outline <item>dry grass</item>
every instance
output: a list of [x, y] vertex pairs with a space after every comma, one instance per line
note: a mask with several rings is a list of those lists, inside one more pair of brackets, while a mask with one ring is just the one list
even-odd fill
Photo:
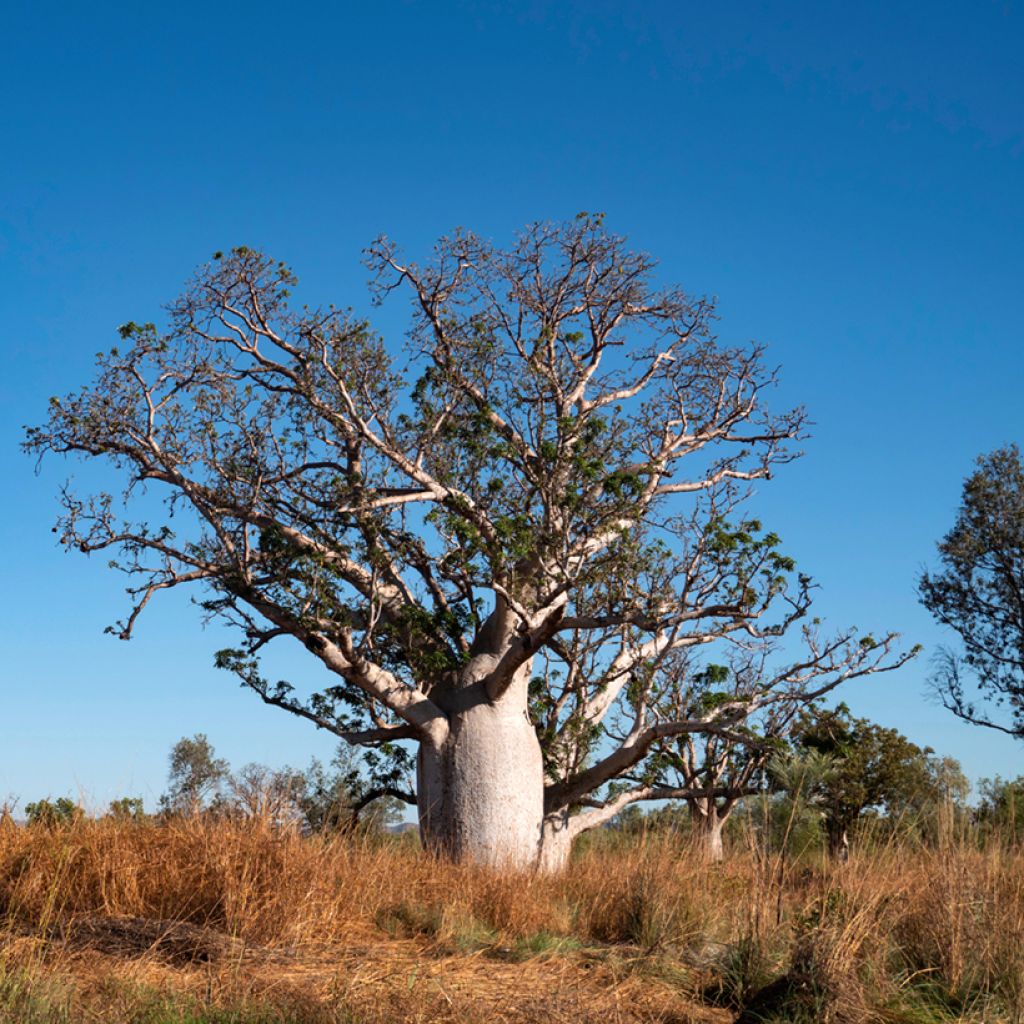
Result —
[[305, 838], [260, 824], [191, 820], [162, 827], [86, 820], [61, 829], [0, 827], [0, 1023], [45, 1024], [83, 1020], [153, 1024], [308, 1022], [587, 1022], [777, 1021], [842, 1022], [1024, 1021], [1024, 856], [996, 845], [982, 852], [947, 836], [932, 850], [883, 846], [834, 868], [808, 857], [785, 872], [756, 850], [741, 851], [721, 866], [707, 865], [676, 839], [592, 843], [561, 877], [506, 876], [432, 861], [409, 842]]

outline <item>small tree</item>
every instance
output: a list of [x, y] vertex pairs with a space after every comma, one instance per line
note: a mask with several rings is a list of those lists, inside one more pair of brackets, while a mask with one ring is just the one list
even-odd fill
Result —
[[180, 814], [195, 814], [208, 807], [212, 799], [218, 796], [229, 777], [229, 768], [227, 760], [216, 758], [214, 748], [205, 735], [200, 733], [190, 737], [181, 738], [172, 748], [169, 757], [168, 790], [160, 799], [160, 806], [165, 813]]
[[978, 788], [980, 798], [976, 813], [976, 819], [984, 833], [1018, 842], [1024, 839], [1024, 776], [1011, 780], [1005, 780], [997, 776], [980, 780]]
[[813, 785], [810, 796], [821, 810], [830, 854], [835, 857], [845, 857], [849, 844], [849, 836], [866, 811], [877, 807], [894, 818], [937, 798], [936, 776], [929, 748], [920, 748], [896, 730], [883, 727], [861, 718], [854, 718], [844, 704], [833, 710], [820, 710], [804, 716], [796, 740], [801, 746], [828, 756], [832, 767]]
[[672, 735], [653, 744], [649, 756], [625, 776], [640, 785], [646, 780], [668, 798], [686, 802], [693, 830], [710, 861], [719, 861], [724, 858], [723, 833], [727, 822], [744, 797], [765, 789], [765, 768], [772, 753], [781, 747], [793, 721], [810, 696], [802, 689], [789, 701], [777, 699], [762, 705], [752, 697], [760, 691], [774, 689], [760, 674], [763, 664], [748, 657], [736, 658], [731, 666], [712, 664], [697, 667], [686, 652], [666, 660], [662, 670], [674, 675], [669, 688], [671, 699], [685, 705], [685, 715], [698, 720], [726, 704], [741, 710], [749, 700], [749, 714], [736, 713], [730, 729]]
[[142, 799], [135, 797], [122, 797], [109, 802], [108, 817], [118, 822], [127, 823], [142, 823], [148, 820]]
[[403, 804], [416, 804], [407, 780], [373, 777], [375, 765], [371, 763], [369, 778], [363, 764], [353, 756], [352, 748], [342, 743], [328, 768], [314, 758], [304, 777], [305, 787], [301, 806], [307, 828], [316, 833], [350, 829], [360, 826], [371, 831], [378, 831], [401, 821]]
[[942, 569], [937, 574], [923, 573], [919, 582], [920, 599], [936, 619], [959, 635], [963, 652], [943, 648], [937, 653], [932, 681], [945, 706], [968, 722], [1024, 739], [1024, 468], [1017, 445], [1010, 445], [977, 459], [977, 469], [965, 482], [955, 524], [938, 547]]
[[247, 818], [259, 819], [271, 825], [282, 827], [301, 825], [303, 819], [302, 806], [307, 791], [308, 781], [303, 773], [289, 767], [274, 770], [262, 764], [250, 763], [226, 779], [225, 802], [233, 812]]
[[[263, 700], [395, 761], [405, 756], [401, 740], [416, 744], [420, 830], [427, 846], [452, 858], [523, 866], [564, 864], [573, 837], [610, 819], [629, 802], [658, 798], [660, 787], [644, 780], [609, 799], [607, 785], [645, 760], [658, 741], [692, 732], [726, 731], [757, 708], [895, 665], [892, 636], [862, 642], [849, 630], [829, 639], [808, 624], [802, 653], [749, 692], [694, 717], [672, 695], [672, 677], [657, 670], [671, 652], [708, 645], [769, 647], [809, 610], [810, 583], [779, 550], [779, 539], [739, 512], [749, 486], [791, 459], [805, 422], [802, 410], [769, 414], [763, 398], [776, 379], [758, 349], [721, 346], [712, 334], [713, 305], [656, 282], [655, 262], [605, 231], [601, 217], [584, 215], [567, 224], [535, 224], [505, 249], [463, 231], [441, 240], [427, 265], [408, 262], [383, 238], [366, 252], [378, 299], [402, 289], [412, 301], [410, 344], [389, 350], [367, 322], [333, 307], [289, 308], [295, 278], [287, 267], [245, 247], [214, 257], [170, 308], [169, 325], [126, 323], [91, 387], [51, 403], [49, 423], [28, 431], [27, 449], [106, 460], [123, 476], [123, 494], [64, 495], [58, 534], [70, 549], [106, 553], [133, 581], [131, 610], [112, 631], [126, 639], [156, 593], [188, 584], [204, 587], [206, 612], [237, 627], [240, 643], [217, 658]], [[259, 655], [284, 637], [300, 643], [323, 670], [326, 685], [310, 694], [261, 673]], [[134, 516], [135, 498], [149, 487], [166, 498], [164, 511], [150, 498]]]
[[[770, 844], [779, 854], [779, 872], [784, 875], [791, 850], [806, 849], [821, 838], [825, 810], [839, 770], [838, 759], [834, 753], [798, 744], [792, 744], [772, 754], [767, 767], [770, 783], [769, 790], [761, 797], [759, 810]], [[842, 843], [840, 855], [845, 857], [846, 847]]]
[[28, 824], [51, 828], [72, 823], [82, 817], [82, 809], [77, 803], [67, 797], [60, 797], [53, 801], [45, 798], [36, 802], [27, 804], [25, 809]]
[[315, 833], [329, 833], [349, 828], [355, 818], [354, 801], [347, 773], [327, 767], [314, 757], [304, 775], [306, 783], [301, 806], [305, 829]]

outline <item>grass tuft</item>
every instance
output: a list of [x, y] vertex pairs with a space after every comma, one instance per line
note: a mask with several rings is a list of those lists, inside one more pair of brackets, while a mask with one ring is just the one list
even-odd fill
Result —
[[403, 1021], [518, 1022], [813, 1021], [817, 1024], [938, 1024], [949, 1020], [1024, 1023], [1024, 855], [1002, 842], [987, 847], [945, 834], [932, 843], [863, 845], [845, 865], [831, 866], [812, 854], [781, 866], [754, 846], [712, 866], [676, 837], [589, 843], [560, 877], [507, 876], [432, 860], [405, 840], [305, 837], [261, 823], [193, 820], [166, 825], [80, 820], [61, 828], [0, 828], [0, 1024], [61, 1024], [90, 1019], [119, 1024], [392, 1024]]

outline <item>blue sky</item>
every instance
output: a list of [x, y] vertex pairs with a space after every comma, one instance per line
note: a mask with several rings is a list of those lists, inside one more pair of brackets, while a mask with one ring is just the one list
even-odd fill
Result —
[[[0, 20], [0, 338], [0, 465], [4, 479], [0, 795], [82, 794], [95, 805], [127, 792], [153, 799], [163, 788], [168, 747], [180, 736], [203, 730], [231, 762], [298, 763], [332, 752], [329, 738], [259, 703], [212, 668], [212, 652], [226, 643], [181, 599], [152, 610], [128, 645], [101, 634], [122, 611], [121, 586], [100, 560], [63, 555], [49, 530], [58, 484], [78, 467], [46, 466], [40, 476], [17, 448], [22, 425], [42, 419], [48, 397], [82, 384], [119, 322], [154, 319], [201, 260], [236, 243], [262, 248], [297, 268], [303, 296], [370, 311], [359, 250], [382, 231], [416, 255], [457, 224], [503, 241], [526, 222], [601, 209], [611, 227], [661, 259], [664, 277], [719, 298], [721, 338], [764, 341], [784, 380], [774, 405], [806, 403], [815, 423], [806, 456], [760, 489], [754, 507], [821, 586], [817, 611], [831, 623], [895, 629], [931, 650], [944, 638], [915, 600], [913, 580], [952, 521], [962, 481], [976, 454], [1024, 437], [1022, 329], [1018, 306], [1024, 258], [1024, 8], [1018, 3], [606, 3], [467, 3], [438, 1], [364, 4], [6, 4]], [[960, 760], [971, 777], [1021, 774], [1020, 745], [959, 723], [925, 698], [926, 657], [899, 673], [849, 688], [843, 695], [854, 709]], [[394, 304], [374, 319], [398, 343], [405, 309]]]

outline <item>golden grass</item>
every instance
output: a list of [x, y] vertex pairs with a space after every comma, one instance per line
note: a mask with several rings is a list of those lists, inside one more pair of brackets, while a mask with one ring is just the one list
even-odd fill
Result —
[[810, 856], [780, 872], [778, 861], [753, 848], [737, 851], [724, 865], [708, 865], [680, 840], [666, 837], [615, 843], [602, 836], [578, 853], [569, 871], [559, 877], [509, 876], [432, 860], [407, 841], [304, 837], [262, 823], [193, 819], [161, 825], [82, 820], [60, 829], [0, 827], [0, 1022], [27, 1024], [88, 1020], [146, 1024], [302, 1022], [535, 1022], [832, 1021], [839, 1022], [1024, 1021], [1024, 856], [996, 844], [982, 851], [946, 835], [933, 849], [882, 845], [834, 867]]

